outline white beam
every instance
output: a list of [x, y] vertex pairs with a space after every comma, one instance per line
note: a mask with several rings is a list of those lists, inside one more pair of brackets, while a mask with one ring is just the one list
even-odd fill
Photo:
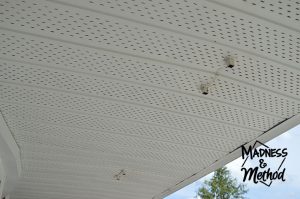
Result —
[[3, 196], [5, 196], [9, 194], [14, 189], [20, 175], [21, 171], [21, 167], [20, 152], [18, 147], [3, 117], [2, 112], [0, 115], [0, 157], [1, 161], [0, 162], [2, 169], [1, 174], [2, 178], [2, 182], [1, 184], [3, 191]]

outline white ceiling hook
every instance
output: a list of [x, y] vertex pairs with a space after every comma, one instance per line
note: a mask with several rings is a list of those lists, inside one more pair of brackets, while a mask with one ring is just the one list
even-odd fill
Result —
[[121, 178], [121, 177], [126, 175], [125, 171], [123, 168], [118, 174], [114, 175], [114, 179], [118, 180], [118, 182]]
[[232, 56], [230, 55], [225, 58], [226, 63], [226, 67], [231, 68], [233, 68], [235, 65], [235, 58]]
[[[215, 72], [211, 80], [204, 84], [202, 84], [200, 85], [200, 89], [203, 95], [205, 95], [209, 94], [209, 92], [210, 88], [214, 86], [216, 81], [216, 80], [220, 74], [221, 72], [225, 67], [219, 67]], [[235, 58], [232, 56], [230, 55], [225, 58], [226, 63], [226, 67], [231, 68], [233, 68], [235, 64]]]

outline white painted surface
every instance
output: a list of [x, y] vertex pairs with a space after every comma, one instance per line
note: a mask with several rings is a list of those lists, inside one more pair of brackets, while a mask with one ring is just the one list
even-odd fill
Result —
[[[267, 7], [263, 16], [253, 11], [253, 6], [241, 1], [230, 5], [217, 1], [129, 1], [68, 1], [64, 0], [48, 1], [4, 1], [1, 5], [1, 40], [0, 63], [1, 69], [0, 108], [12, 133], [21, 150], [21, 159], [24, 171], [12, 198], [120, 198], [125, 199], [161, 197], [172, 192], [237, 157], [237, 152], [231, 153], [239, 146], [258, 138], [268, 140], [283, 132], [269, 130], [283, 121], [284, 129], [292, 127], [300, 110], [299, 31], [294, 24], [299, 24], [297, 10], [282, 6], [279, 10], [290, 11], [293, 17], [283, 25], [282, 21], [274, 22], [279, 12], [268, 13], [272, 6]], [[236, 67], [222, 71], [209, 95], [204, 96], [199, 89], [200, 85], [210, 80], [217, 69], [226, 65], [224, 58], [229, 55], [236, 57]], [[118, 182], [112, 177], [124, 169], [127, 175]]]
[[2, 198], [3, 194], [4, 185], [5, 181], [5, 176], [6, 178], [5, 172], [3, 167], [1, 157], [0, 160], [0, 198]]
[[0, 193], [4, 196], [8, 195], [15, 189], [17, 181], [19, 180], [19, 177], [21, 173], [22, 168], [21, 165], [20, 152], [18, 147], [8, 127], [7, 126], [5, 121], [0, 111], [0, 174], [2, 183], [1, 184], [1, 191]]

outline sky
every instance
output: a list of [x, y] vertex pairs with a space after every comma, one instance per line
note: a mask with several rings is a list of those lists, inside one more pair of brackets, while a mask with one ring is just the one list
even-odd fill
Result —
[[[281, 198], [290, 199], [300, 199], [300, 154], [299, 156], [300, 148], [300, 124], [281, 135], [266, 143], [269, 147], [274, 148], [287, 148], [288, 152], [288, 155], [282, 167], [286, 168], [285, 178], [286, 180], [285, 182], [279, 181], [275, 181], [269, 188], [261, 183], [255, 184], [251, 182], [247, 181], [245, 183], [248, 189], [248, 192], [245, 196], [250, 199], [262, 198], [283, 199]], [[214, 173], [211, 173], [206, 176], [200, 179], [176, 192], [166, 197], [165, 199], [195, 199], [197, 191], [202, 185], [205, 179], [210, 179]], [[242, 182], [243, 173], [240, 170], [243, 163], [243, 158], [239, 158], [226, 165], [230, 171], [233, 177], [234, 177], [239, 181], [237, 182]], [[268, 165], [271, 169], [276, 167], [280, 164], [282, 159], [276, 158], [277, 159], [272, 158], [272, 160], [268, 160]], [[253, 159], [252, 161], [247, 161], [245, 166], [250, 166], [257, 165], [256, 162], [257, 160]]]

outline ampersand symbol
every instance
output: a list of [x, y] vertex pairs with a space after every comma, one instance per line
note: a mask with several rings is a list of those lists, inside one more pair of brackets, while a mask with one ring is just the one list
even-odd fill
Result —
[[260, 159], [259, 161], [260, 165], [259, 163], [260, 168], [265, 168], [267, 166], [267, 162], [266, 164], [263, 159]]

